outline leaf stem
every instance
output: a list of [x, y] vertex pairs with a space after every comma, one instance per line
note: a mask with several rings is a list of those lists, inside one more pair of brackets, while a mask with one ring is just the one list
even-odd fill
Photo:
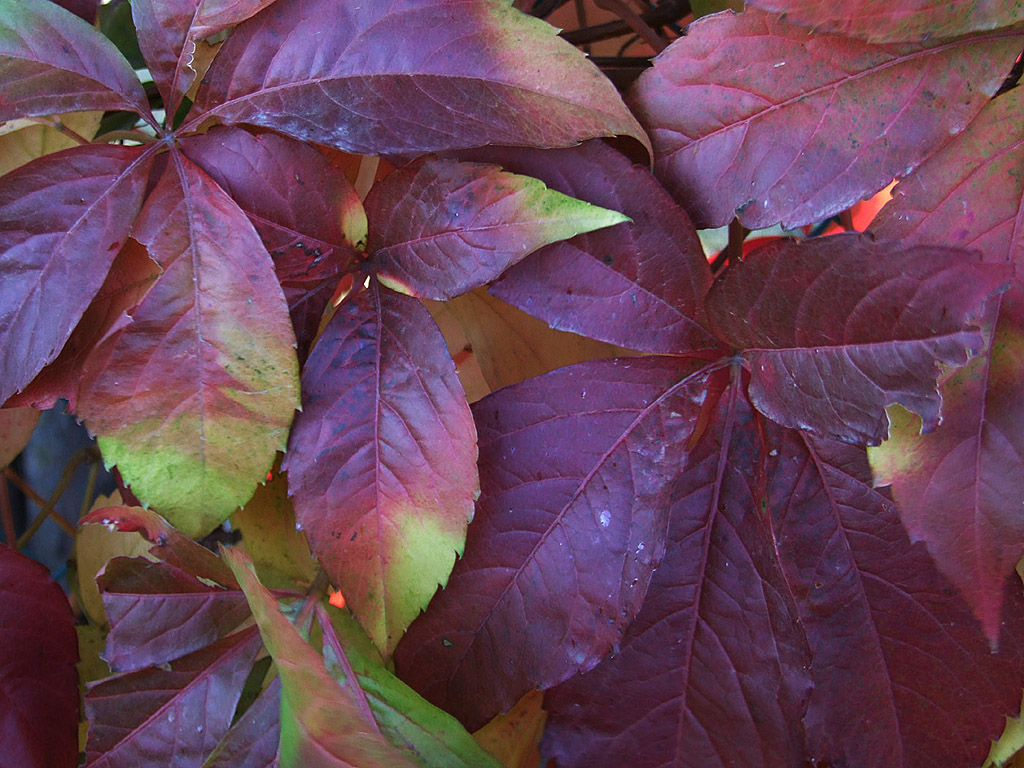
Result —
[[[17, 546], [19, 550], [25, 547], [47, 518], [52, 516], [55, 522], [67, 533], [71, 536], [75, 536], [75, 527], [59, 515], [52, 515], [56, 504], [70, 485], [76, 470], [82, 463], [89, 462], [95, 463], [99, 461], [99, 452], [94, 446], [87, 446], [76, 451], [68, 461], [54, 490], [44, 504], [31, 524], [22, 536], [17, 540]], [[3, 473], [10, 478], [7, 467]]]
[[109, 143], [115, 141], [135, 141], [141, 144], [151, 144], [157, 142], [159, 138], [137, 130], [113, 130], [96, 137], [95, 141], [98, 143]]
[[83, 145], [90, 144], [90, 140], [87, 139], [68, 127], [59, 118], [35, 117], [28, 119], [32, 122], [49, 127], [67, 136], [79, 144]]
[[634, 33], [647, 43], [655, 52], [659, 53], [667, 47], [668, 42], [664, 39], [650, 26], [646, 23], [642, 17], [621, 0], [595, 0], [595, 5], [600, 8], [614, 12], [632, 29]]

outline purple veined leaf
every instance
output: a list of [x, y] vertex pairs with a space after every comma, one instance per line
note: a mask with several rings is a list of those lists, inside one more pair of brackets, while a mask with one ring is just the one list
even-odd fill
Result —
[[439, 585], [446, 582], [457, 553], [461, 553], [478, 492], [476, 434], [471, 413], [443, 339], [425, 308], [414, 299], [390, 291], [373, 280], [368, 288], [340, 305], [310, 355], [302, 375], [303, 409], [296, 420], [282, 468], [288, 472], [298, 524], [306, 533], [311, 548], [377, 647], [388, 657], [404, 630], [427, 604]]
[[92, 110], [125, 110], [138, 113], [145, 119], [152, 121], [144, 91], [132, 68], [112, 43], [92, 26], [68, 11], [46, 0], [0, 0], [0, 95], [0, 122], [20, 118]]
[[735, 216], [750, 229], [781, 223], [788, 228], [820, 221], [877, 192], [895, 177], [905, 175], [967, 125], [997, 91], [1024, 43], [1024, 31], [1010, 30], [949, 40], [881, 45], [810, 31], [749, 7], [742, 14], [722, 13], [700, 19], [689, 27], [687, 35], [674, 42], [636, 82], [630, 104], [651, 135], [655, 150], [655, 171], [690, 214], [698, 228], [722, 226]]
[[216, 128], [203, 135], [184, 137], [180, 143], [187, 156], [206, 171], [241, 207], [255, 227], [271, 256], [289, 306], [303, 362], [318, 329], [324, 312], [342, 274], [351, 269], [360, 257], [357, 249], [365, 245], [367, 234], [366, 214], [355, 190], [342, 171], [312, 146], [275, 134], [254, 135], [237, 128]]
[[436, 300], [449, 299], [479, 287], [499, 276], [505, 269], [541, 247], [589, 231], [624, 223], [629, 219], [618, 212], [596, 207], [549, 189], [535, 178], [508, 173], [493, 165], [463, 162], [452, 159], [424, 158], [394, 172], [372, 187], [366, 199], [369, 234], [368, 248], [381, 284], [412, 296]]
[[224, 550], [224, 556], [245, 592], [264, 643], [278, 669], [281, 686], [281, 704], [279, 761], [281, 768], [344, 768], [351, 766], [386, 766], [390, 768], [412, 768], [417, 765], [410, 754], [390, 744], [382, 735], [357, 686], [342, 686], [329, 674], [322, 657], [299, 633], [279, 609], [276, 601], [268, 590], [259, 583], [249, 559], [237, 549]]
[[981, 249], [986, 261], [1014, 263], [1018, 276], [1009, 292], [991, 300], [988, 314], [991, 349], [942, 381], [943, 428], [921, 436], [909, 416], [891, 414], [891, 439], [869, 453], [878, 484], [890, 485], [902, 519], [913, 540], [924, 540], [942, 573], [955, 584], [975, 612], [993, 644], [999, 639], [1004, 584], [1024, 550], [1024, 522], [1019, 511], [1024, 493], [1024, 423], [1019, 406], [1024, 396], [1024, 287], [1020, 282], [1020, 265], [1024, 264], [1024, 231], [1020, 228], [1024, 207], [1024, 136], [1020, 129], [1020, 110], [1024, 108], [1024, 90], [1017, 88], [993, 101], [967, 130], [896, 187], [893, 199], [880, 213], [872, 228], [884, 237], [899, 238], [910, 244], [940, 243]]
[[193, 59], [196, 53], [196, 42], [234, 25], [254, 15], [275, 0], [131, 0], [132, 13], [142, 53], [163, 99], [168, 114], [173, 115], [197, 77]]
[[855, 0], [851, 2], [838, 2], [834, 0], [752, 0], [751, 4], [767, 11], [785, 15], [786, 20], [811, 27], [817, 32], [824, 30], [875, 42], [906, 41], [953, 37], [968, 33], [1010, 26], [1024, 19], [1024, 5], [1018, 0], [900, 0]]
[[[468, 0], [454, 5], [447, 0], [396, 0], [392, 2], [338, 3], [333, 0], [281, 0], [236, 29], [220, 51], [197, 94], [197, 109], [226, 123], [250, 123], [359, 154], [411, 154], [492, 144], [544, 146], [568, 146], [596, 136], [627, 135], [648, 146], [646, 137], [607, 78], [578, 51], [555, 35], [556, 30], [498, 0]], [[313, 38], [307, 32], [314, 26], [322, 32]], [[404, 41], [398, 53], [395, 40]]]
[[161, 272], [159, 265], [151, 259], [141, 245], [129, 238], [114, 260], [104, 282], [85, 311], [55, 360], [43, 368], [22, 391], [10, 397], [4, 406], [27, 405], [43, 410], [54, 407], [61, 398], [68, 399], [67, 410], [74, 413], [77, 408], [78, 390], [83, 370], [92, 351], [107, 335], [128, 322], [127, 314], [139, 304]]
[[280, 733], [280, 712], [281, 684], [279, 676], [275, 678], [231, 728], [203, 764], [201, 768], [279, 768], [277, 755]]
[[73, 768], [78, 762], [77, 723], [79, 719], [78, 676], [74, 665], [78, 662], [78, 644], [67, 598], [42, 565], [0, 543], [0, 732], [3, 744], [2, 765], [14, 768]]
[[2, 177], [0, 188], [0, 403], [26, 386], [38, 372], [59, 354], [106, 277], [140, 209], [153, 155], [132, 148], [109, 146], [83, 146], [44, 156]]
[[626, 347], [650, 352], [671, 353], [715, 345], [702, 317], [702, 301], [711, 283], [711, 272], [696, 232], [685, 212], [673, 201], [647, 169], [634, 164], [602, 141], [592, 141], [575, 148], [543, 151], [517, 148], [488, 148], [461, 153], [461, 157], [495, 163], [512, 172], [536, 177], [553, 189], [596, 205], [622, 212], [632, 220], [623, 225], [578, 236], [567, 242], [557, 243], [511, 267], [489, 290], [495, 295], [558, 328]]
[[90, 724], [86, 752], [86, 767], [91, 768], [117, 768], [141, 765], [200, 765], [227, 732], [244, 684], [261, 646], [259, 633], [252, 627], [160, 667], [152, 667], [111, 677], [88, 686], [85, 696], [86, 717]]
[[749, 395], [755, 407], [778, 424], [854, 443], [877, 444], [889, 434], [885, 406], [897, 403], [921, 415], [925, 432], [938, 426], [941, 399], [936, 388], [941, 366], [961, 366], [985, 347], [980, 325], [986, 298], [1005, 284], [1009, 271], [1000, 265], [981, 264], [979, 253], [940, 247], [906, 247], [896, 242], [875, 242], [868, 236], [849, 234], [798, 242], [781, 238], [751, 252], [744, 261], [730, 267], [713, 286], [706, 302], [713, 329], [725, 342], [740, 350], [751, 375]]
[[89, 360], [79, 394], [78, 413], [97, 437], [106, 462], [117, 465], [133, 492], [187, 534], [200, 537], [219, 524], [250, 497], [282, 448], [299, 398], [294, 337], [282, 292], [273, 272], [271, 259], [245, 215], [211, 178], [174, 149], [168, 168], [148, 198], [132, 233], [164, 271], [131, 316], [132, 322], [104, 342], [104, 351]]
[[96, 577], [110, 627], [103, 656], [113, 672], [133, 671], [147, 666], [162, 664], [209, 645], [231, 633], [249, 617], [249, 608], [240, 590], [205, 584], [196, 577], [165, 562], [152, 562], [144, 558], [119, 557], [112, 559]]
[[769, 505], [780, 554], [811, 647], [814, 684], [804, 719], [810, 764], [968, 768], [980, 765], [1008, 717], [1018, 712], [1024, 671], [1021, 643], [1024, 605], [1019, 585], [1005, 585], [1005, 641], [995, 654], [965, 603], [948, 585], [921, 544], [911, 544], [891, 503], [870, 486], [871, 475], [863, 449], [771, 427]]
[[137, 532], [154, 545], [149, 551], [153, 556], [190, 575], [231, 588], [237, 588], [237, 584], [231, 571], [219, 557], [172, 526], [155, 512], [138, 507], [118, 506], [96, 509], [79, 520], [79, 525], [102, 524], [123, 532]]
[[801, 717], [811, 685], [807, 644], [777, 558], [769, 520], [763, 513], [763, 451], [757, 417], [744, 398], [738, 379], [718, 398], [705, 433], [690, 452], [671, 507], [667, 551], [652, 580], [641, 611], [627, 630], [620, 652], [591, 670], [546, 693], [545, 704], [550, 716], [541, 750], [565, 767], [618, 768], [625, 765], [682, 768], [787, 768], [804, 765]]
[[528, 690], [553, 686], [592, 666], [617, 647], [624, 630], [640, 608], [649, 580], [664, 551], [668, 495], [681, 467], [683, 449], [698, 422], [708, 367], [678, 358], [646, 357], [588, 362], [566, 368], [496, 391], [473, 406], [480, 436], [481, 497], [465, 550], [446, 585], [401, 641], [394, 657], [399, 675], [428, 700], [451, 713], [472, 731], [511, 706]]

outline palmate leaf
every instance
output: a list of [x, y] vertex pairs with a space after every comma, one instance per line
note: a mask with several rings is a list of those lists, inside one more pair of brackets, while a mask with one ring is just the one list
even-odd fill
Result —
[[140, 208], [153, 156], [131, 147], [84, 146], [45, 156], [4, 176], [0, 188], [0, 403], [26, 386], [45, 364], [55, 359], [103, 283], [114, 260], [126, 240], [133, 221]]
[[280, 611], [272, 595], [259, 582], [249, 560], [237, 550], [225, 550], [224, 556], [246, 594], [265, 645], [277, 666], [281, 683], [281, 733], [279, 759], [282, 768], [343, 768], [347, 766], [387, 766], [391, 768], [411, 768], [417, 764], [406, 753], [390, 744], [382, 735], [367, 706], [361, 690], [352, 682], [341, 686], [328, 672], [322, 658]]
[[446, 580], [457, 554], [461, 551], [478, 490], [476, 434], [469, 408], [442, 338], [426, 310], [417, 301], [382, 287], [373, 279], [366, 291], [345, 301], [336, 312], [307, 361], [302, 377], [303, 409], [295, 424], [283, 466], [288, 473], [298, 521], [318, 558], [378, 648], [389, 656], [403, 631]]
[[655, 170], [700, 228], [725, 225], [736, 215], [748, 229], [781, 223], [789, 228], [823, 220], [881, 189], [895, 177], [905, 175], [967, 125], [1000, 86], [1024, 44], [1024, 30], [1001, 31], [949, 40], [877, 45], [835, 35], [813, 33], [750, 7], [741, 14], [724, 13], [701, 19], [690, 26], [687, 35], [674, 42], [637, 81], [629, 103], [650, 133], [655, 149]]
[[144, 117], [149, 115], [147, 100], [141, 85], [133, 70], [111, 42], [88, 24], [57, 5], [46, 0], [0, 0], [0, 122], [23, 117], [52, 115], [60, 113], [91, 110], [133, 110]]
[[814, 28], [879, 42], [924, 40], [929, 37], [946, 38], [972, 32], [1008, 26], [1024, 19], [1024, 3], [1018, 0], [901, 0], [894, 2], [887, 0], [855, 0], [851, 3], [834, 0], [752, 0], [751, 4], [767, 11], [784, 14], [788, 20]]
[[117, 466], [136, 495], [189, 535], [204, 535], [248, 499], [271, 466], [277, 450], [282, 449], [298, 398], [294, 338], [283, 297], [268, 254], [245, 215], [207, 175], [174, 150], [167, 170], [149, 197], [132, 233], [164, 271], [132, 315], [132, 324], [110, 336], [88, 362], [77, 411], [98, 439], [106, 461]]
[[939, 247], [907, 248], [898, 243], [877, 242], [852, 233], [806, 241], [776, 240], [750, 253], [743, 262], [729, 268], [711, 289], [707, 304], [712, 326], [721, 339], [740, 350], [751, 373], [750, 396], [754, 406], [777, 423], [856, 443], [876, 444], [888, 434], [884, 406], [897, 402], [921, 415], [926, 432], [937, 427], [941, 400], [935, 387], [940, 365], [960, 366], [985, 346], [979, 323], [985, 299], [1007, 281], [1009, 271], [998, 265], [980, 264], [980, 254]]
[[78, 660], [77, 640], [67, 599], [60, 587], [49, 578], [46, 568], [4, 544], [0, 544], [0, 739], [4, 745], [0, 763], [6, 768], [73, 768], [78, 762], [77, 722], [79, 717], [79, 695], [75, 665]]
[[[468, 0], [454, 5], [446, 0], [392, 0], [372, 3], [328, 0], [279, 0], [261, 14], [238, 27], [220, 51], [197, 94], [196, 108], [227, 123], [253, 123], [304, 139], [363, 154], [415, 153], [475, 146], [489, 143], [564, 147], [592, 137], [620, 134], [634, 137], [646, 146], [646, 137], [605, 76], [543, 22], [520, 13], [501, 0]], [[403, 41], [400, 54], [395, 53], [395, 40]]]
[[711, 272], [694, 229], [685, 212], [678, 207], [646, 168], [638, 166], [600, 140], [557, 151], [487, 148], [459, 154], [464, 157], [495, 163], [512, 172], [534, 176], [561, 193], [626, 214], [632, 220], [620, 226], [587, 233], [549, 247], [509, 269], [489, 290], [495, 295], [558, 328], [642, 351], [669, 353], [715, 345], [702, 322], [701, 303], [711, 283]]
[[318, 329], [324, 311], [342, 274], [352, 268], [358, 257], [357, 247], [365, 245], [367, 234], [366, 214], [354, 188], [341, 170], [313, 147], [277, 134], [254, 135], [239, 128], [216, 128], [205, 134], [182, 138], [181, 145], [186, 154], [222, 187], [246, 213], [269, 252], [289, 306], [299, 346], [300, 360], [304, 360]]
[[991, 349], [942, 382], [943, 426], [933, 433], [920, 436], [912, 419], [894, 415], [891, 439], [870, 453], [878, 484], [890, 484], [904, 523], [915, 540], [924, 540], [944, 573], [966, 598], [994, 643], [998, 638], [1005, 580], [1024, 551], [1024, 520], [1019, 511], [1024, 493], [1024, 427], [1020, 407], [1024, 393], [1024, 291], [1019, 280], [1024, 259], [1024, 232], [1020, 225], [1024, 202], [1024, 135], [1020, 123], [1024, 90], [1017, 88], [993, 101], [965, 132], [895, 188], [893, 201], [882, 210], [871, 228], [881, 237], [901, 238], [908, 243], [939, 243], [980, 249], [986, 262], [1013, 264], [1017, 277], [1010, 291], [990, 301], [987, 332], [991, 335]]
[[811, 688], [805, 639], [776, 554], [770, 526], [760, 503], [764, 498], [763, 475], [757, 470], [764, 457], [756, 415], [745, 400], [738, 377], [714, 404], [708, 429], [690, 454], [671, 509], [667, 552], [651, 583], [643, 608], [628, 630], [619, 653], [588, 672], [548, 692], [544, 700], [550, 719], [541, 751], [557, 758], [559, 766], [616, 767], [626, 765], [684, 768], [780, 768], [803, 765], [802, 708]]
[[481, 496], [467, 546], [448, 583], [400, 642], [395, 658], [398, 674], [429, 700], [457, 716], [470, 729], [477, 728], [533, 688], [550, 686], [591, 667], [614, 647], [642, 602], [646, 587], [664, 549], [666, 499], [680, 465], [682, 447], [697, 420], [703, 369], [691, 362], [653, 357], [581, 363], [498, 391], [473, 406], [480, 434]]
[[769, 457], [769, 504], [781, 558], [810, 643], [814, 684], [804, 719], [809, 756], [822, 763], [856, 766], [980, 766], [992, 740], [1002, 731], [1004, 716], [1019, 709], [1023, 666], [1021, 641], [1024, 610], [1019, 585], [1006, 586], [1005, 639], [999, 652], [994, 654], [966, 604], [950, 588], [921, 544], [911, 544], [891, 503], [870, 487], [870, 472], [863, 449], [773, 429]]
[[150, 667], [105, 679], [89, 686], [85, 697], [86, 715], [90, 725], [85, 764], [90, 768], [117, 768], [140, 765], [200, 765], [227, 732], [244, 683], [261, 646], [259, 633], [251, 627], [161, 667]]
[[371, 189], [366, 201], [369, 230], [368, 246], [381, 284], [412, 296], [436, 300], [449, 299], [490, 282], [510, 266], [541, 247], [586, 232], [623, 223], [629, 218], [615, 211], [600, 208], [549, 189], [535, 178], [507, 173], [495, 166], [446, 159], [425, 158], [388, 175]]

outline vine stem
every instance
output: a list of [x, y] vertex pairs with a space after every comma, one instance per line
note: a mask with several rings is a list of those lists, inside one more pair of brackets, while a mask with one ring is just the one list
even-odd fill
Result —
[[600, 8], [611, 11], [617, 15], [649, 46], [658, 53], [664, 50], [668, 44], [656, 31], [645, 22], [641, 16], [621, 0], [595, 0], [595, 5]]
[[83, 145], [92, 143], [90, 141], [65, 125], [60, 119], [40, 117], [28, 118], [32, 122], [52, 128], [74, 140], [77, 143]]
[[[67, 489], [73, 479], [74, 473], [81, 464], [88, 462], [98, 462], [99, 456], [97, 449], [93, 446], [87, 446], [75, 452], [66, 464], [56, 487], [24, 534], [17, 541], [17, 546], [19, 550], [25, 547], [48, 517], [53, 517], [54, 521], [67, 533], [71, 536], [75, 536], [75, 527], [59, 515], [52, 515], [56, 504]], [[5, 467], [4, 473], [9, 479], [14, 472]]]

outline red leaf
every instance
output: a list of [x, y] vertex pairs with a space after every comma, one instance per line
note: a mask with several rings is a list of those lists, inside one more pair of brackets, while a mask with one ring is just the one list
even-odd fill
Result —
[[[891, 484], [904, 523], [915, 540], [924, 540], [942, 572], [956, 585], [972, 607], [993, 644], [999, 638], [1004, 584], [1024, 550], [1024, 522], [1019, 511], [1024, 492], [1024, 428], [1020, 408], [1024, 392], [1024, 288], [1018, 280], [1010, 292], [993, 300], [990, 307], [991, 350], [942, 382], [943, 427], [928, 435], [918, 435], [913, 422], [894, 418], [892, 439], [870, 455], [880, 484]], [[1024, 108], [1024, 90], [1018, 88], [994, 100], [968, 129], [896, 188], [893, 201], [883, 209], [873, 227], [885, 237], [899, 237], [910, 243], [940, 243], [981, 248], [986, 261], [1024, 264], [1024, 234], [1020, 226], [1024, 193], [1024, 142], [1020, 130], [1020, 110]]]
[[101, 286], [141, 206], [152, 156], [129, 147], [85, 146], [45, 156], [4, 176], [0, 192], [0, 403], [23, 388], [48, 363], [55, 359]]
[[245, 215], [209, 177], [179, 153], [171, 152], [172, 162], [147, 201], [133, 232], [164, 271], [132, 315], [132, 323], [106, 341], [104, 353], [90, 359], [80, 391], [79, 414], [99, 440], [106, 462], [116, 464], [136, 495], [190, 535], [204, 535], [249, 498], [272, 464], [277, 450], [283, 449], [297, 399], [297, 367], [293, 336], [281, 290], [273, 274], [270, 258]]
[[477, 492], [476, 435], [469, 408], [441, 335], [420, 302], [380, 287], [374, 279], [367, 290], [341, 304], [310, 356], [302, 376], [303, 410], [297, 418], [282, 468], [288, 471], [299, 526], [305, 530], [311, 547], [376, 645], [388, 656], [401, 634], [447, 577], [463, 542]]
[[277, 754], [280, 731], [280, 712], [281, 684], [279, 676], [274, 679], [230, 729], [201, 768], [278, 768]]
[[0, 543], [0, 741], [3, 745], [2, 765], [12, 768], [72, 768], [78, 764], [77, 724], [79, 717], [78, 677], [75, 666], [78, 660], [78, 644], [67, 599], [58, 585], [52, 581], [44, 567]]
[[811, 764], [963, 768], [980, 765], [1004, 724], [1004, 717], [1019, 711], [1023, 665], [1021, 655], [1022, 600], [1019, 585], [1008, 589], [1008, 642], [994, 655], [966, 605], [952, 592], [921, 545], [911, 545], [891, 504], [870, 487], [870, 472], [863, 450], [795, 433], [772, 430], [770, 504], [779, 550], [812, 649], [814, 685], [805, 719]]
[[952, 37], [970, 32], [1009, 26], [1024, 18], [1024, 6], [1016, 0], [899, 0], [898, 4], [887, 0], [847, 0], [841, 3], [830, 0], [752, 0], [751, 4], [767, 11], [784, 14], [787, 20], [812, 27], [815, 32], [828, 31], [879, 42]]
[[201, 135], [187, 137], [180, 142], [186, 154], [216, 180], [249, 217], [274, 260], [275, 268], [288, 302], [303, 361], [318, 329], [325, 309], [342, 274], [351, 269], [359, 257], [356, 248], [366, 244], [366, 216], [359, 198], [343, 172], [313, 147], [275, 134], [253, 135], [240, 129], [220, 128]]
[[86, 362], [95, 347], [110, 333], [130, 322], [127, 314], [139, 304], [161, 272], [159, 265], [150, 258], [144, 248], [130, 238], [113, 262], [105, 280], [55, 360], [44, 368], [21, 392], [12, 396], [5, 405], [27, 405], [44, 410], [54, 407], [60, 398], [68, 399], [67, 409], [73, 413], [77, 408], [78, 389]]
[[626, 214], [632, 221], [616, 227], [577, 236], [570, 241], [554, 244], [509, 269], [489, 290], [498, 297], [549, 323], [553, 327], [642, 351], [669, 353], [714, 345], [702, 318], [702, 300], [711, 283], [711, 272], [692, 223], [645, 167], [637, 166], [602, 141], [591, 141], [577, 148], [543, 151], [491, 148], [461, 154], [465, 157], [497, 163], [509, 171], [539, 178], [552, 188], [581, 200]]
[[205, 584], [193, 575], [168, 564], [139, 558], [118, 557], [109, 562], [96, 578], [110, 627], [103, 656], [114, 672], [130, 671], [167, 662], [209, 645], [226, 636], [251, 615], [243, 594], [237, 589], [230, 590]]
[[200, 765], [227, 732], [242, 689], [261, 645], [259, 633], [252, 627], [161, 667], [152, 667], [111, 677], [89, 686], [85, 698], [86, 716], [90, 724], [86, 755], [88, 768], [117, 768], [142, 765]]
[[544, 245], [584, 232], [622, 223], [627, 219], [617, 212], [598, 208], [548, 189], [534, 178], [506, 173], [495, 166], [461, 162], [450, 159], [425, 158], [391, 174], [371, 189], [366, 201], [369, 230], [369, 248], [380, 282], [409, 295], [436, 300], [449, 299], [492, 281], [508, 267]]
[[690, 453], [670, 513], [668, 548], [663, 562], [654, 575], [643, 608], [626, 633], [621, 651], [592, 670], [547, 693], [548, 727], [542, 749], [565, 767], [672, 766], [676, 768], [723, 768], [727, 766], [782, 768], [804, 765], [801, 717], [810, 685], [806, 642], [778, 562], [769, 521], [763, 514], [762, 448], [756, 416], [743, 398], [739, 383], [731, 385], [715, 406], [707, 432]]
[[480, 433], [481, 495], [464, 556], [458, 562], [447, 585], [400, 643], [395, 659], [400, 676], [426, 698], [455, 715], [472, 731], [515, 703], [528, 689], [549, 687], [591, 667], [616, 646], [626, 626], [639, 609], [652, 573], [664, 550], [666, 500], [679, 468], [683, 446], [697, 420], [701, 399], [698, 386], [706, 371], [674, 358], [650, 357], [582, 363], [500, 390], [473, 406]]
[[[496, 0], [405, 0], [395, 3], [280, 0], [261, 14], [237, 29], [220, 51], [197, 95], [196, 107], [229, 123], [255, 123], [304, 139], [363, 154], [415, 153], [475, 146], [489, 143], [566, 146], [591, 137], [619, 134], [632, 136], [646, 145], [646, 138], [609, 81], [583, 55], [555, 35], [555, 29]], [[402, 41], [401, 55], [395, 55], [395, 41]]]
[[94, 24], [97, 14], [97, 9], [100, 4], [100, 0], [50, 0], [70, 11], [80, 18], [90, 24]]
[[750, 396], [755, 407], [777, 423], [852, 442], [879, 443], [889, 432], [884, 406], [897, 403], [922, 415], [925, 432], [938, 425], [941, 399], [935, 388], [941, 365], [960, 366], [984, 348], [979, 324], [984, 299], [1006, 279], [1007, 271], [996, 265], [979, 264], [979, 254], [938, 247], [906, 248], [897, 243], [878, 243], [856, 233], [806, 241], [778, 240], [753, 251], [744, 261], [727, 269], [708, 295], [708, 311], [713, 327], [722, 339], [740, 350], [751, 371]]
[[968, 124], [1001, 84], [1020, 51], [1024, 33], [1017, 31], [919, 43], [876, 45], [834, 35], [814, 33], [749, 7], [742, 14], [720, 13], [694, 22], [685, 37], [676, 40], [636, 82], [631, 105], [653, 138], [657, 173], [689, 212], [698, 228], [722, 226], [736, 216], [750, 229], [781, 223], [788, 228], [820, 221], [875, 193], [896, 177], [906, 174]]
[[126, 110], [149, 116], [147, 100], [141, 85], [132, 68], [111, 42], [86, 22], [55, 4], [44, 0], [0, 0], [0, 58], [5, 60], [0, 72], [0, 122], [19, 118], [91, 110]]

